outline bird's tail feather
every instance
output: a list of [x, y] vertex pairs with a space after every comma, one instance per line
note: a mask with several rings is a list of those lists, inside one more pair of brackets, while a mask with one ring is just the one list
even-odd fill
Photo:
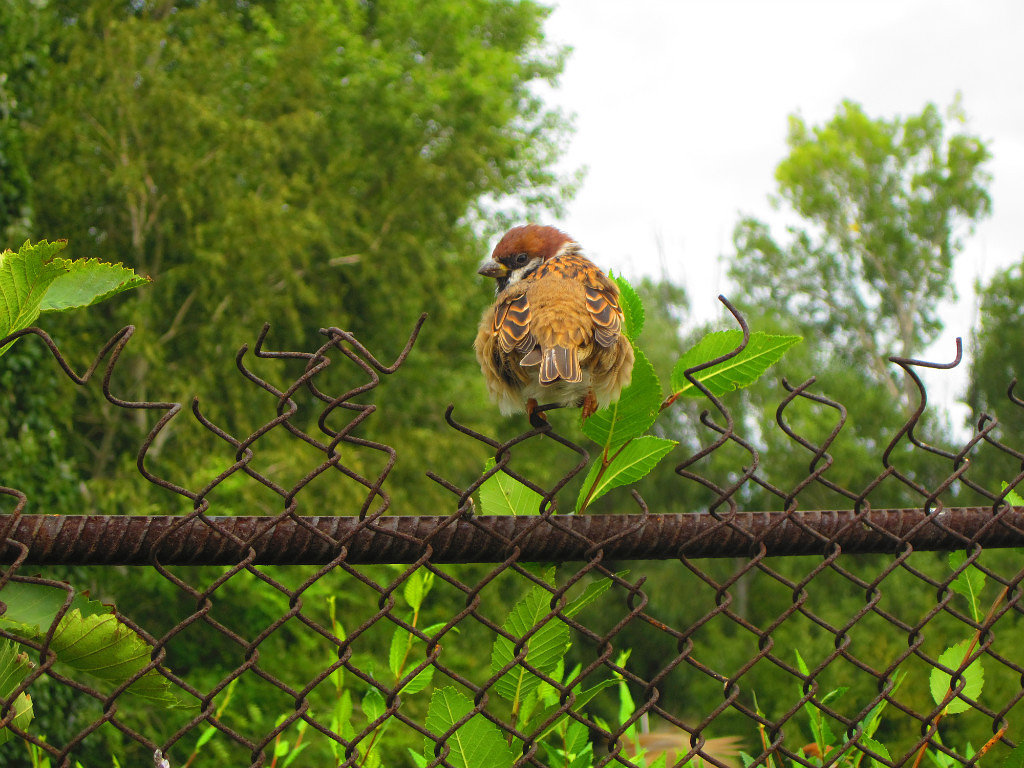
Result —
[[578, 350], [574, 347], [556, 346], [543, 351], [539, 374], [539, 382], [543, 385], [547, 385], [559, 380], [571, 383], [577, 383], [582, 381], [582, 372], [578, 357]]

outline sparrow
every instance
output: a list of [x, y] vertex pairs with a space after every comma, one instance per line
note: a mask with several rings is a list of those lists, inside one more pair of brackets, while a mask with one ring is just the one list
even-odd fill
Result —
[[553, 227], [530, 224], [513, 228], [502, 237], [477, 273], [496, 279], [496, 299], [482, 315], [474, 346], [489, 392], [505, 416], [524, 410], [536, 428], [545, 422], [539, 405], [581, 407], [584, 419], [615, 400], [630, 381], [635, 356], [631, 343], [622, 332], [623, 319], [618, 286], [584, 255], [581, 246], [567, 234]]

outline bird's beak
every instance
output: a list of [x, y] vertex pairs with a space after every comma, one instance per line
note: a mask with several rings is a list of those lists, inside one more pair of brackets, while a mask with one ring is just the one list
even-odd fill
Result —
[[491, 258], [488, 258], [483, 262], [478, 270], [478, 274], [487, 277], [497, 278], [506, 276], [509, 273], [507, 267]]

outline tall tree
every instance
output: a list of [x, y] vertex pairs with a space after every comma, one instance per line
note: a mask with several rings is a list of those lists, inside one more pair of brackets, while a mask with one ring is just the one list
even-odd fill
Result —
[[[859, 105], [846, 100], [825, 125], [809, 127], [799, 116], [791, 116], [788, 137], [789, 155], [776, 167], [777, 201], [787, 217], [799, 217], [800, 223], [787, 226], [787, 238], [778, 241], [767, 223], [744, 216], [735, 227], [730, 270], [737, 299], [757, 325], [805, 335], [804, 348], [787, 355], [782, 368], [794, 385], [814, 374], [820, 380], [814, 391], [834, 397], [848, 407], [848, 421], [833, 452], [838, 458], [828, 477], [854, 490], [864, 487], [880, 470], [883, 450], [917, 402], [916, 391], [887, 360], [888, 355], [919, 356], [942, 328], [943, 306], [956, 296], [952, 267], [965, 237], [990, 208], [985, 166], [989, 148], [978, 137], [949, 129], [935, 106], [929, 103], [919, 114], [889, 119], [869, 117]], [[786, 392], [767, 381], [750, 392], [752, 412], [757, 413], [781, 487], [790, 487], [809, 475], [813, 453], [798, 449], [773, 425], [775, 408]], [[800, 400], [784, 412], [783, 419], [816, 445], [826, 439], [840, 415], [836, 409]], [[892, 458], [925, 486], [952, 471], [911, 450], [906, 443]], [[801, 498], [814, 497], [822, 504], [836, 502], [819, 486], [813, 486]], [[934, 421], [917, 429], [917, 435], [937, 438], [943, 426]], [[920, 501], [896, 491], [890, 501]]]
[[[402, 376], [374, 396], [391, 417], [374, 439], [407, 444], [407, 457], [445, 455], [430, 432], [446, 431], [441, 415], [448, 399], [484, 406], [469, 342], [478, 310], [466, 300], [489, 232], [479, 222], [516, 199], [519, 212], [555, 210], [568, 187], [551, 171], [568, 124], [531, 91], [532, 82], [557, 76], [564, 53], [545, 46], [542, 25], [547, 10], [530, 0], [409, 2], [392, 3], [90, 3], [47, 6], [55, 21], [47, 86], [35, 92], [37, 121], [29, 135], [28, 160], [34, 184], [38, 236], [67, 237], [76, 253], [127, 263], [154, 278], [153, 288], [89, 318], [68, 321], [67, 332], [90, 332], [94, 339], [129, 321], [139, 327], [129, 382], [138, 398], [181, 399], [203, 390], [240, 398], [233, 352], [270, 320], [272, 346], [312, 346], [320, 325], [343, 325], [383, 357], [396, 353], [419, 313], [428, 308], [432, 316]], [[120, 439], [108, 412], [92, 424], [93, 470], [104, 472], [138, 442], [138, 433]], [[231, 429], [251, 428], [246, 409], [231, 405], [216, 414]]]
[[788, 228], [788, 242], [777, 242], [767, 224], [748, 216], [739, 221], [734, 233], [735, 256], [729, 273], [753, 304], [774, 312], [811, 334], [824, 353], [841, 355], [861, 366], [894, 397], [901, 396], [901, 388], [884, 359], [889, 355], [918, 355], [941, 331], [943, 303], [956, 297], [952, 266], [966, 236], [991, 207], [984, 163], [991, 155], [980, 138], [961, 132], [950, 133], [937, 108], [929, 103], [920, 114], [890, 119], [869, 117], [858, 104], [845, 100], [828, 123], [810, 128], [800, 116], [791, 116], [788, 137], [789, 155], [777, 166], [778, 199], [804, 222]]
[[[1007, 394], [1012, 381], [1018, 381], [1013, 393], [1018, 401], [1024, 398], [1024, 318], [1020, 309], [1024, 304], [1024, 261], [996, 273], [980, 292], [979, 320], [973, 339], [973, 350], [967, 399], [976, 420], [984, 413], [1000, 422], [991, 436], [1019, 452], [1024, 451], [1024, 409]], [[989, 449], [977, 455], [970, 476], [989, 490], [999, 492], [1001, 482], [1012, 482], [1022, 470], [1020, 460], [1000, 450]]]

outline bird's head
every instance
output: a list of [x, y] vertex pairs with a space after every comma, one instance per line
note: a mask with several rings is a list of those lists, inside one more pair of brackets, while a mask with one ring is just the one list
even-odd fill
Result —
[[545, 261], [561, 253], [566, 246], [574, 242], [571, 237], [554, 227], [530, 224], [513, 228], [502, 237], [495, 247], [491, 257], [484, 261], [478, 270], [479, 274], [496, 279], [498, 293], [527, 276]]

